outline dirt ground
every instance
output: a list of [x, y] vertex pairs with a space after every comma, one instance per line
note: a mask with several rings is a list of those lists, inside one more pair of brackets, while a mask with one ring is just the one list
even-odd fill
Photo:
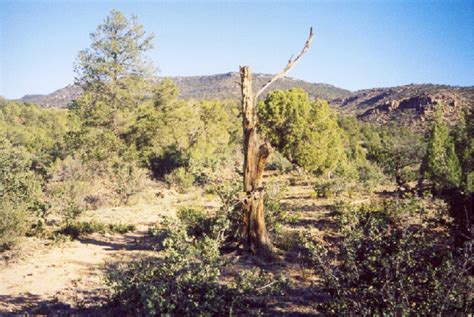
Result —
[[[6, 315], [10, 313], [48, 313], [63, 312], [83, 314], [95, 313], [88, 307], [96, 307], [104, 300], [106, 293], [104, 286], [104, 271], [108, 264], [128, 258], [137, 258], [151, 251], [147, 233], [149, 227], [157, 223], [162, 216], [173, 216], [179, 206], [193, 204], [211, 208], [216, 205], [216, 200], [198, 189], [182, 194], [172, 190], [153, 188], [157, 195], [136, 205], [90, 211], [83, 215], [83, 219], [93, 219], [107, 223], [135, 224], [136, 228], [134, 232], [123, 234], [94, 234], [61, 244], [29, 237], [14, 250], [0, 254], [0, 315]], [[281, 203], [283, 207], [299, 217], [292, 226], [284, 229], [290, 231], [308, 228], [322, 237], [327, 233], [327, 229], [330, 224], [327, 219], [331, 212], [331, 206], [327, 201], [315, 198], [311, 184], [303, 180], [289, 182], [289, 176], [266, 178], [288, 185]], [[286, 296], [276, 299], [278, 303], [275, 307], [275, 314], [295, 316], [312, 315], [316, 312], [311, 304], [322, 295], [308, 293], [305, 289], [314, 282], [307, 273], [297, 262], [286, 259], [269, 267], [273, 271], [285, 272], [293, 280], [295, 287]], [[253, 259], [242, 257], [236, 266], [254, 266]]]

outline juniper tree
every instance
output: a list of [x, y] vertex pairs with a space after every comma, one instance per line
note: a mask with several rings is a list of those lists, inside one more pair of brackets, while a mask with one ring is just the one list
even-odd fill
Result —
[[460, 186], [461, 178], [461, 166], [455, 150], [455, 145], [448, 126], [444, 120], [442, 104], [438, 104], [436, 107], [434, 120], [428, 135], [428, 141], [426, 153], [422, 168], [422, 172], [424, 177], [431, 180], [436, 191], [449, 188], [456, 188]]
[[311, 101], [308, 94], [303, 90], [296, 87], [287, 91], [277, 91], [269, 93], [264, 102], [259, 102], [260, 129], [272, 145], [276, 148], [292, 162], [308, 170], [328, 175], [337, 170], [346, 159], [346, 155], [343, 142], [343, 131], [339, 126], [334, 112], [324, 100]]

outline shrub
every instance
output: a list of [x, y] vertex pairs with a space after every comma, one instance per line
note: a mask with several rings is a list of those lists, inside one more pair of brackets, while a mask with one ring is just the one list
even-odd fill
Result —
[[278, 170], [279, 172], [284, 173], [291, 171], [293, 168], [293, 164], [280, 153], [276, 151], [270, 156], [270, 157], [266, 167], [270, 169]]
[[122, 313], [152, 316], [160, 315], [177, 316], [219, 316], [233, 314], [249, 314], [257, 306], [263, 307], [265, 302], [261, 299], [279, 288], [278, 280], [274, 281], [272, 274], [261, 272], [247, 272], [229, 282], [225, 283], [221, 280], [222, 269], [226, 262], [219, 256], [220, 240], [204, 237], [200, 240], [195, 240], [187, 234], [187, 228], [179, 221], [169, 221], [164, 224], [165, 238], [162, 244], [165, 249], [162, 257], [153, 257], [113, 267], [108, 273], [107, 281], [112, 291], [111, 303], [115, 307], [119, 306]]
[[[221, 202], [221, 206], [217, 211], [210, 213], [205, 213], [202, 209], [190, 208], [183, 208], [178, 211], [178, 216], [188, 228], [188, 232], [194, 236], [201, 236], [204, 234], [216, 238], [219, 236], [224, 238], [226, 242], [240, 242], [241, 237], [242, 215], [242, 204], [239, 196], [241, 185], [239, 181], [223, 182], [216, 186], [208, 188], [208, 192], [218, 195]], [[267, 190], [264, 201], [265, 207], [265, 221], [268, 233], [278, 234], [283, 224], [296, 220], [289, 212], [282, 209], [279, 201], [283, 196], [286, 188], [278, 183], [271, 182], [267, 184]]]
[[350, 196], [353, 190], [355, 189], [356, 185], [354, 180], [349, 180], [345, 178], [341, 177], [334, 177], [330, 179], [324, 178], [318, 178], [315, 182], [314, 187], [317, 197], [324, 198], [334, 198], [342, 196], [343, 194], [347, 194]]
[[136, 194], [144, 190], [148, 176], [146, 170], [139, 167], [134, 161], [128, 162], [118, 158], [110, 165], [108, 173], [111, 182], [112, 188], [118, 197], [120, 204], [129, 204], [131, 197]]
[[10, 142], [0, 137], [0, 250], [9, 248], [13, 245], [17, 238], [26, 234], [31, 228], [33, 224], [45, 207], [42, 202], [41, 187], [41, 183], [38, 177], [31, 170], [32, 161], [31, 156], [21, 147], [13, 147]]
[[91, 192], [91, 177], [90, 172], [80, 159], [69, 156], [62, 160], [57, 160], [48, 170], [48, 181], [45, 192], [48, 198], [48, 202], [51, 207], [50, 212], [57, 214], [63, 217], [66, 222], [76, 219], [87, 207], [85, 199]]
[[321, 312], [330, 315], [454, 315], [472, 311], [472, 304], [467, 302], [471, 286], [468, 280], [468, 272], [472, 267], [472, 257], [468, 254], [458, 254], [450, 245], [444, 234], [430, 231], [421, 226], [403, 224], [403, 221], [414, 214], [424, 217], [424, 208], [413, 202], [401, 202], [390, 201], [380, 204], [373, 204], [341, 212], [338, 219], [343, 239], [338, 246], [338, 252], [318, 242], [307, 240], [305, 244], [310, 261], [323, 280], [323, 285], [331, 299], [321, 305]]
[[179, 190], [185, 190], [189, 188], [193, 185], [195, 180], [195, 176], [191, 173], [186, 170], [186, 168], [182, 167], [178, 167], [169, 174], [165, 175], [165, 179], [168, 184], [171, 185], [177, 186]]
[[177, 212], [177, 217], [183, 224], [187, 229], [189, 235], [197, 238], [212, 234], [212, 227], [214, 220], [211, 216], [205, 213], [202, 209], [190, 207], [180, 207]]
[[286, 190], [285, 186], [279, 183], [269, 182], [266, 186], [266, 194], [264, 198], [265, 221], [267, 230], [269, 233], [276, 234], [280, 233], [283, 224], [295, 221], [295, 217], [281, 207], [280, 201], [284, 196]]
[[16, 208], [11, 204], [7, 202], [2, 201], [0, 204], [0, 251], [4, 250], [9, 249], [14, 245], [18, 238], [25, 235], [31, 226], [31, 220], [27, 212], [21, 209]]

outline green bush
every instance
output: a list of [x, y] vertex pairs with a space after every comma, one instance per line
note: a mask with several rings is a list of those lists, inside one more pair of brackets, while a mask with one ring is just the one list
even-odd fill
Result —
[[140, 168], [134, 161], [128, 162], [121, 159], [116, 159], [110, 166], [108, 170], [108, 175], [111, 182], [113, 191], [116, 193], [120, 204], [130, 204], [130, 198], [144, 190], [148, 177], [146, 169]]
[[423, 223], [429, 224], [431, 220], [427, 219], [425, 210], [417, 202], [389, 201], [381, 204], [366, 205], [359, 208], [352, 207], [340, 213], [338, 220], [341, 232], [342, 240], [337, 246], [338, 252], [334, 253], [334, 248], [308, 240], [304, 243], [310, 262], [322, 279], [323, 287], [331, 298], [320, 306], [321, 312], [330, 315], [371, 315], [383, 316], [400, 315], [454, 315], [472, 312], [472, 303], [467, 302], [472, 290], [468, 273], [472, 266], [472, 254], [460, 254], [452, 248], [445, 234], [428, 230], [423, 226], [406, 223], [410, 217], [425, 218]]
[[347, 196], [351, 197], [354, 193], [361, 189], [361, 185], [356, 180], [346, 177], [336, 176], [330, 179], [324, 178], [319, 178], [315, 181], [314, 188], [317, 196], [321, 198], [335, 198], [343, 196]]
[[5, 251], [3, 250], [9, 249], [15, 244], [18, 238], [25, 235], [31, 227], [32, 223], [30, 217], [27, 212], [21, 209], [16, 208], [8, 202], [3, 202], [3, 200], [0, 204], [0, 251]]
[[179, 221], [169, 221], [163, 225], [165, 238], [162, 244], [164, 249], [161, 257], [154, 257], [117, 266], [110, 269], [107, 276], [107, 282], [112, 291], [111, 306], [120, 307], [121, 313], [136, 315], [157, 316], [219, 316], [237, 314], [251, 315], [257, 307], [265, 308], [265, 297], [279, 289], [281, 284], [280, 280], [275, 280], [271, 274], [259, 271], [251, 272], [246, 272], [224, 283], [221, 277], [222, 270], [226, 263], [220, 255], [220, 240], [204, 236], [201, 240], [197, 240], [188, 235], [186, 227]]
[[186, 170], [186, 168], [182, 167], [178, 167], [169, 174], [165, 175], [165, 179], [168, 184], [176, 186], [177, 188], [181, 190], [185, 190], [189, 188], [193, 185], [195, 180], [195, 176], [191, 173]]
[[29, 232], [35, 222], [38, 222], [46, 207], [43, 203], [41, 189], [41, 182], [39, 177], [31, 170], [32, 160], [31, 156], [23, 147], [13, 147], [10, 142], [0, 137], [0, 250], [10, 248], [18, 238]]
[[92, 177], [90, 171], [79, 158], [69, 156], [62, 160], [56, 160], [48, 170], [48, 182], [45, 189], [48, 203], [51, 207], [50, 212], [60, 216], [67, 222], [76, 219], [88, 206], [86, 197], [92, 193]]
[[293, 168], [293, 164], [286, 158], [280, 153], [278, 151], [274, 151], [268, 160], [266, 168], [269, 169], [277, 170], [282, 173], [290, 172]]
[[212, 235], [212, 230], [213, 222], [216, 220], [208, 214], [205, 213], [202, 209], [190, 207], [180, 207], [177, 212], [177, 217], [183, 224], [187, 229], [189, 235], [197, 238], [202, 237], [205, 235], [209, 236]]
[[290, 212], [283, 209], [279, 201], [284, 197], [287, 188], [283, 184], [272, 182], [266, 183], [266, 194], [264, 198], [265, 221], [266, 225], [267, 231], [272, 234], [276, 234], [281, 233], [282, 225], [295, 221], [295, 216], [290, 214]]

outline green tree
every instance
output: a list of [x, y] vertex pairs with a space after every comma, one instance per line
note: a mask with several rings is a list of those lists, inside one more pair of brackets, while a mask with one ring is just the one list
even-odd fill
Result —
[[142, 104], [137, 110], [137, 119], [130, 132], [128, 138], [140, 153], [143, 163], [149, 166], [156, 176], [160, 177], [178, 167], [184, 167], [193, 172], [198, 174], [205, 169], [213, 170], [229, 156], [234, 140], [232, 136], [234, 122], [233, 117], [228, 105], [219, 101], [204, 101], [196, 102], [177, 100], [178, 90], [175, 84], [169, 80], [163, 80], [156, 86], [153, 100]]
[[368, 158], [374, 161], [383, 169], [384, 173], [394, 180], [399, 190], [408, 188], [408, 183], [416, 180], [418, 175], [419, 168], [425, 152], [425, 147], [421, 136], [403, 127], [393, 125], [381, 128], [379, 132], [379, 140], [369, 145], [369, 151]]
[[86, 126], [106, 126], [118, 129], [117, 133], [122, 133], [124, 128], [130, 120], [131, 110], [145, 98], [151, 87], [147, 80], [153, 75], [154, 69], [151, 63], [144, 54], [152, 48], [153, 35], [147, 35], [135, 16], [128, 20], [120, 11], [112, 10], [110, 14], [91, 36], [92, 43], [90, 48], [81, 51], [78, 56], [75, 67], [76, 77], [76, 82], [84, 89], [84, 93], [78, 99], [73, 107]]
[[277, 91], [269, 93], [264, 102], [259, 103], [259, 115], [260, 123], [259, 127], [272, 145], [276, 148], [292, 162], [309, 170], [319, 173], [325, 173], [329, 175], [340, 168], [342, 163], [347, 160], [342, 138], [343, 132], [338, 125], [336, 116], [326, 101], [320, 100], [311, 101], [307, 93], [300, 89], [295, 88], [287, 91]]
[[84, 92], [72, 105], [72, 116], [79, 118], [81, 125], [80, 132], [72, 135], [70, 140], [85, 161], [93, 165], [93, 168], [101, 172], [118, 171], [110, 166], [120, 162], [133, 165], [138, 155], [134, 146], [128, 138], [130, 131], [137, 122], [137, 109], [151, 96], [153, 89], [150, 79], [154, 73], [154, 69], [146, 54], [152, 47], [153, 35], [148, 35], [134, 15], [128, 20], [120, 11], [112, 10], [110, 14], [91, 36], [91, 47], [81, 51], [77, 58], [75, 70], [76, 74], [76, 82], [83, 88]]
[[461, 184], [461, 176], [462, 172], [460, 162], [456, 152], [454, 140], [450, 134], [450, 130], [449, 128], [444, 120], [443, 108], [441, 104], [438, 104], [435, 110], [435, 117], [428, 135], [428, 141], [426, 153], [422, 168], [422, 172], [424, 177], [432, 181], [434, 188], [439, 191], [440, 190], [450, 188], [458, 188]]
[[457, 154], [461, 164], [462, 175], [461, 178], [461, 188], [468, 193], [474, 193], [474, 108], [471, 104], [471, 107], [466, 109], [466, 111], [462, 113], [459, 123], [458, 123], [454, 132], [454, 141]]
[[34, 221], [34, 212], [41, 211], [42, 205], [41, 183], [39, 177], [31, 170], [32, 162], [32, 155], [26, 151], [25, 147], [13, 147], [11, 143], [0, 135], [0, 251], [11, 246], [15, 242], [16, 238], [25, 234], [31, 227]]
[[465, 114], [461, 118], [453, 132], [444, 121], [442, 105], [438, 104], [435, 113], [435, 117], [428, 135], [428, 149], [423, 163], [422, 170], [423, 176], [432, 183], [435, 194], [445, 200], [448, 204], [450, 213], [454, 220], [455, 238], [457, 246], [461, 246], [467, 241], [472, 241], [473, 223], [472, 214], [474, 198], [474, 171], [473, 167], [474, 157], [474, 143], [473, 139], [474, 133], [473, 112], [472, 107], [467, 109]]

